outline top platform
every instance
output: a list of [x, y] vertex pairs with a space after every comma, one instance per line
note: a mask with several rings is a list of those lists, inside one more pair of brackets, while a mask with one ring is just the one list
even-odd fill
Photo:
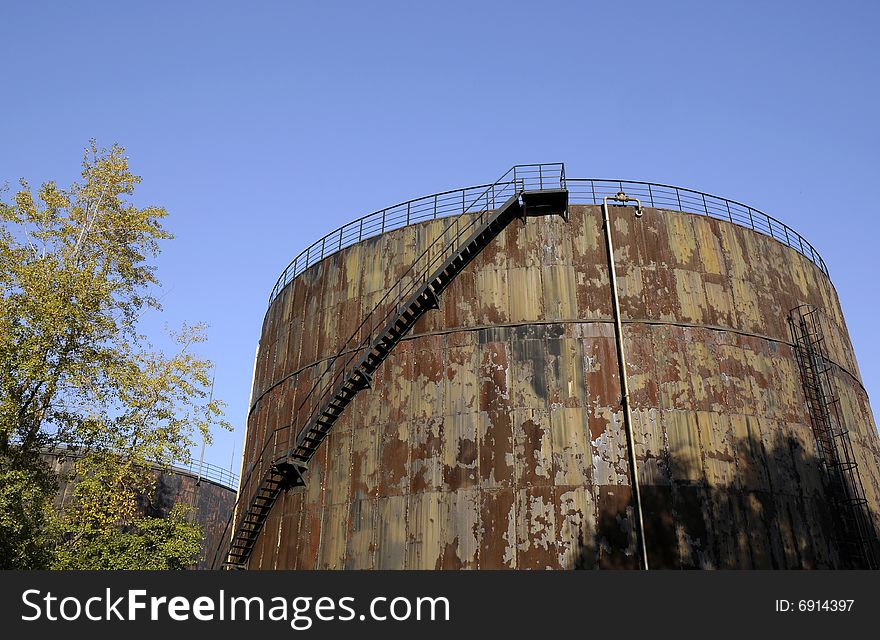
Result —
[[828, 270], [820, 255], [810, 243], [798, 233], [777, 219], [759, 210], [736, 201], [690, 189], [652, 182], [585, 178], [566, 178], [564, 163], [515, 165], [495, 182], [437, 193], [407, 201], [376, 211], [346, 224], [317, 240], [291, 261], [278, 278], [269, 297], [270, 305], [290, 281], [308, 268], [344, 248], [394, 229], [429, 220], [499, 208], [515, 192], [568, 192], [568, 204], [602, 204], [603, 198], [624, 191], [630, 196], [639, 198], [645, 207], [685, 212], [727, 221], [771, 237], [806, 257], [828, 277]]

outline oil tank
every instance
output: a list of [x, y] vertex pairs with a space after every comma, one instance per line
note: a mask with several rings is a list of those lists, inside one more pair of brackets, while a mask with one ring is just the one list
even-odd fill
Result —
[[[555, 178], [568, 194], [567, 216], [524, 217], [509, 224], [467, 264], [437, 299], [437, 307], [419, 318], [337, 419], [295, 483], [264, 494], [273, 461], [313, 416], [320, 381], [340, 370], [345, 356], [371, 340], [370, 312], [400, 305], [399, 292], [417, 261], [448, 251], [460, 229], [500, 206], [494, 192], [504, 181], [427, 196], [373, 213], [327, 235], [297, 257], [274, 286], [260, 336], [243, 457], [240, 499], [214, 567], [231, 547], [246, 548], [236, 565], [252, 569], [529, 569], [634, 568], [640, 566], [640, 535], [650, 568], [836, 568], [872, 566], [876, 561], [876, 532], [880, 519], [880, 443], [839, 302], [824, 262], [810, 243], [787, 225], [745, 204], [687, 189], [653, 183], [570, 178], [560, 169]], [[633, 447], [629, 456], [614, 317], [620, 320]], [[609, 219], [620, 313], [615, 315], [603, 214]], [[556, 165], [519, 166], [520, 174], [543, 181]], [[629, 458], [636, 458], [639, 501], [635, 500]]]

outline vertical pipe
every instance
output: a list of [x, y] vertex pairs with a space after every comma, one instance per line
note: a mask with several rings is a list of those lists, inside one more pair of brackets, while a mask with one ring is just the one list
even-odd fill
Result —
[[[649, 569], [644, 530], [644, 522], [634, 443], [624, 345], [617, 287], [617, 279], [614, 261], [614, 253], [608, 205], [608, 195], [603, 200], [603, 224], [605, 229], [606, 245], [611, 288], [621, 392], [624, 415], [624, 425], [627, 442], [627, 450], [631, 485], [633, 493], [633, 503], [635, 519], [636, 542], [640, 558], [640, 567], [643, 571]], [[628, 200], [621, 191], [615, 199], [624, 202]], [[641, 208], [639, 203], [639, 213]]]

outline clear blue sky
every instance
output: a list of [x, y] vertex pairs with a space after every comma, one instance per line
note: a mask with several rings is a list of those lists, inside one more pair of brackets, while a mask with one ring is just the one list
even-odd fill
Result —
[[0, 9], [0, 62], [3, 91], [0, 106], [0, 182], [74, 179], [87, 139], [124, 145], [143, 183], [136, 201], [167, 206], [175, 239], [165, 245], [159, 264], [166, 313], [148, 319], [150, 331], [201, 319], [212, 325], [205, 353], [217, 362], [216, 394], [226, 400], [235, 434], [219, 434], [206, 459], [228, 467], [234, 445], [237, 471], [254, 355], [269, 290], [287, 262], [314, 239], [357, 216], [408, 198], [494, 179], [516, 162], [564, 161], [571, 176], [624, 178], [671, 183], [737, 199], [776, 216], [809, 238], [826, 260], [839, 293], [868, 391], [876, 407], [880, 399], [880, 340], [877, 333], [878, 173], [878, 89], [880, 4], [873, 2], [765, 2], [756, 2], [364, 2], [5, 2]]

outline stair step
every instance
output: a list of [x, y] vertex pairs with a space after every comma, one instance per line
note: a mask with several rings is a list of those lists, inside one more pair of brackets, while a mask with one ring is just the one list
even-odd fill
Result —
[[[227, 557], [241, 559], [240, 563], [223, 563], [228, 565], [243, 566], [248, 558], [264, 524], [284, 485], [300, 486], [304, 484], [299, 466], [306, 465], [357, 393], [371, 385], [372, 375], [393, 349], [427, 311], [439, 308], [439, 297], [471, 260], [496, 237], [513, 220], [525, 214], [520, 198], [525, 202], [527, 197], [523, 191], [511, 197], [460, 245], [447, 245], [447, 251], [452, 250], [451, 254], [441, 266], [414, 295], [397, 303], [399, 311], [383, 328], [359, 362], [358, 366], [345, 376], [327, 401], [319, 409], [312, 425], [298, 435], [294, 448], [286, 454], [286, 459], [275, 462], [272, 470], [267, 472], [239, 526]], [[533, 213], [539, 207], [554, 203], [567, 205], [567, 192], [556, 190], [552, 193], [535, 192], [527, 198]]]

